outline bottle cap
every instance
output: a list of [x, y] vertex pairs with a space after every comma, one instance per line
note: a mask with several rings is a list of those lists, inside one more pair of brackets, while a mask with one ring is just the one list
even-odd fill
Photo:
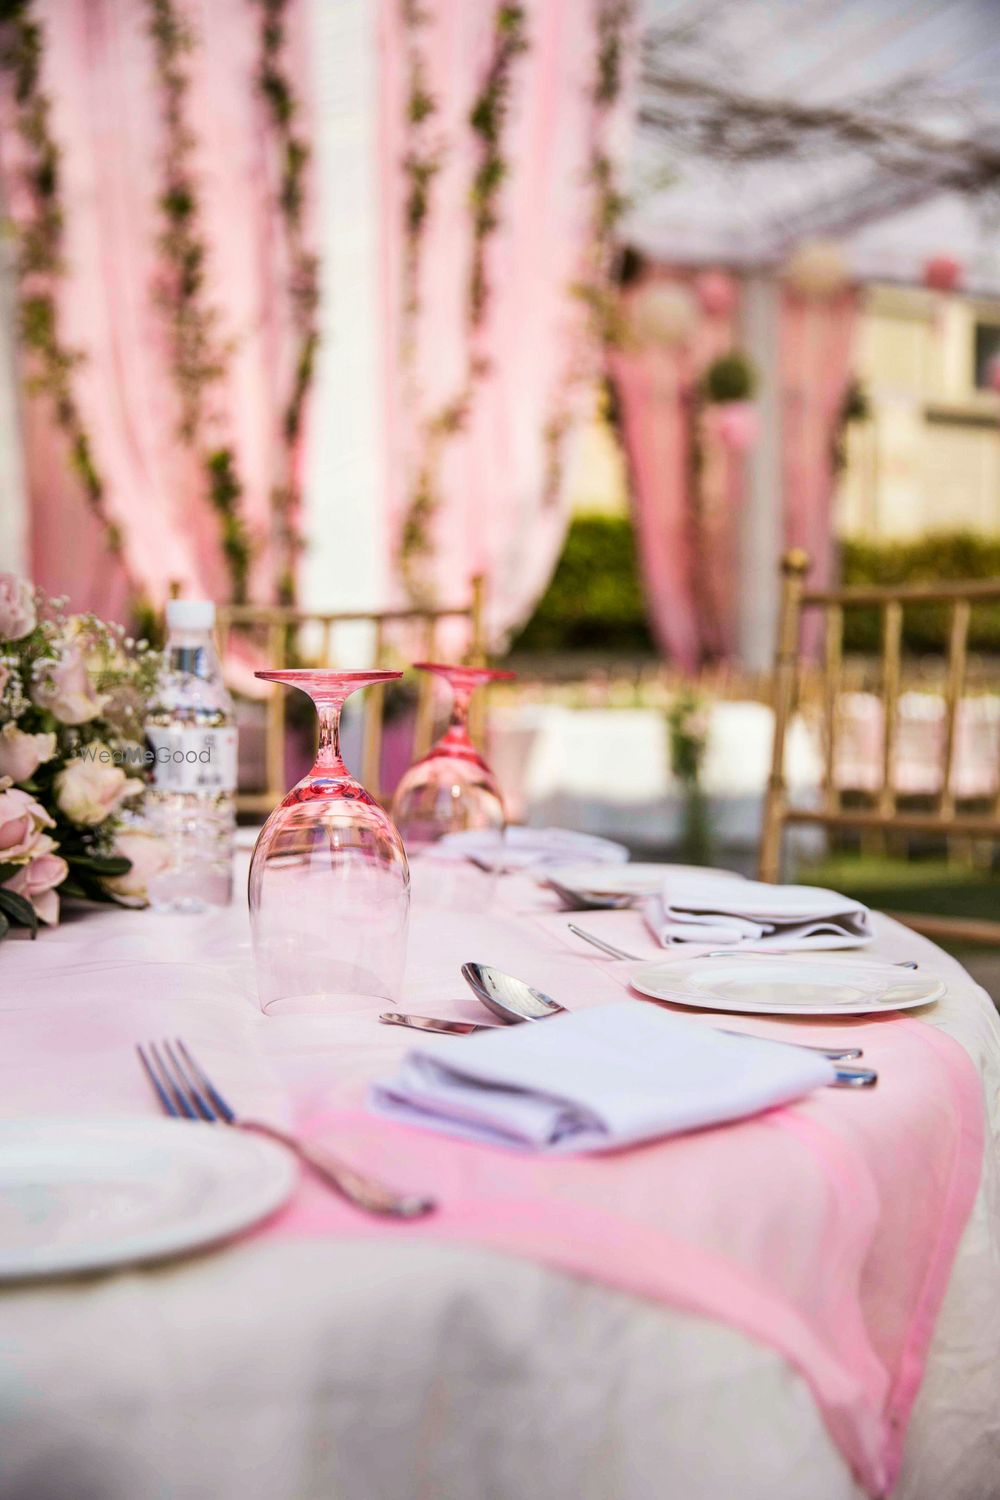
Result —
[[213, 601], [186, 599], [170, 599], [166, 607], [166, 621], [169, 629], [193, 630], [211, 630], [215, 623], [216, 610]]

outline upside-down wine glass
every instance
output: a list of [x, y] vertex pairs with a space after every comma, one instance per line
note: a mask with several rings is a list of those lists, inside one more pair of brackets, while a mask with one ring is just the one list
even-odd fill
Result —
[[[448, 729], [424, 757], [412, 765], [400, 781], [392, 803], [393, 816], [410, 856], [434, 852], [433, 848], [446, 834], [475, 829], [484, 836], [475, 853], [496, 871], [501, 866], [506, 818], [501, 790], [492, 771], [473, 744], [468, 731], [469, 704], [474, 689], [488, 682], [514, 679], [514, 672], [486, 668], [419, 662], [413, 665], [448, 682], [453, 699]], [[428, 893], [450, 905], [475, 906], [488, 902], [496, 877], [467, 864], [453, 868], [449, 880], [446, 865], [435, 861], [433, 884], [426, 887]]]
[[334, 1000], [398, 1000], [405, 956], [409, 906], [409, 869], [401, 838], [387, 813], [347, 770], [340, 753], [339, 734], [341, 708], [352, 691], [403, 675], [392, 671], [285, 670], [256, 672], [257, 677], [300, 689], [312, 698], [320, 720], [320, 739], [314, 766], [271, 813], [257, 840], [250, 867], [249, 898], [252, 935], [260, 1001], [263, 1011], [327, 1011]]

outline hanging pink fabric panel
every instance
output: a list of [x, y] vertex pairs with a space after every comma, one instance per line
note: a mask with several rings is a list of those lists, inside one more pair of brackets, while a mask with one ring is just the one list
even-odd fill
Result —
[[[734, 345], [737, 307], [719, 313], [701, 315], [689, 340], [682, 344], [650, 343], [613, 352], [610, 361], [628, 464], [639, 562], [653, 634], [662, 653], [679, 666], [693, 672], [703, 661], [728, 655], [734, 646], [737, 567], [735, 541], [742, 490], [743, 459], [722, 446], [710, 418], [702, 423], [703, 468], [700, 489], [700, 515], [696, 515], [691, 470], [691, 433], [695, 386], [709, 363]], [[649, 283], [648, 279], [624, 295], [626, 318]], [[687, 285], [686, 278], [663, 275], [662, 282]]]
[[[427, 21], [414, 31], [405, 25], [400, 0], [383, 0], [380, 15], [380, 169], [385, 403], [388, 443], [385, 511], [389, 572], [398, 576], [401, 540], [420, 467], [427, 457], [427, 425], [461, 393], [471, 361], [480, 364], [463, 427], [441, 444], [433, 475], [435, 502], [427, 527], [432, 550], [420, 564], [422, 585], [441, 602], [462, 601], [474, 572], [487, 574], [491, 632], [497, 637], [525, 620], [547, 583], [563, 542], [568, 517], [566, 485], [547, 485], [550, 454], [545, 430], [562, 400], [575, 416], [588, 394], [570, 380], [584, 331], [584, 310], [570, 289], [583, 273], [594, 200], [586, 169], [594, 124], [595, 6], [578, 0], [530, 0], [526, 6], [529, 49], [512, 63], [509, 109], [500, 147], [507, 166], [497, 202], [498, 229], [487, 238], [485, 273], [490, 295], [480, 328], [470, 336], [468, 293], [473, 241], [470, 193], [478, 159], [468, 116], [490, 65], [496, 6], [458, 0], [427, 0], [419, 7]], [[415, 46], [436, 108], [428, 135], [439, 153], [420, 245], [409, 363], [403, 353], [408, 340], [405, 308], [407, 103]]]
[[812, 561], [809, 584], [821, 587], [832, 582], [833, 544], [831, 507], [834, 487], [833, 445], [841, 408], [852, 373], [852, 359], [858, 312], [857, 292], [851, 288], [829, 299], [803, 298], [790, 289], [783, 292], [780, 323], [779, 365], [782, 384], [782, 425], [784, 532], [787, 546], [806, 549]]
[[[155, 303], [159, 258], [162, 126], [147, 8], [130, 0], [36, 0], [34, 10], [45, 31], [42, 84], [52, 101], [51, 127], [60, 148], [67, 274], [60, 283], [59, 314], [62, 340], [85, 354], [74, 389], [105, 485], [107, 509], [124, 534], [124, 570], [111, 564], [101, 532], [66, 465], [64, 446], [44, 396], [26, 398], [24, 428], [34, 577], [51, 591], [68, 593], [72, 606], [121, 616], [125, 603], [125, 574], [158, 605], [174, 579], [189, 593], [225, 599], [232, 590], [200, 467], [176, 437], [179, 404], [169, 369], [167, 323]], [[284, 474], [280, 427], [295, 355], [289, 319], [273, 142], [255, 80], [259, 64], [259, 13], [244, 0], [183, 0], [178, 8], [196, 32], [197, 44], [185, 59], [191, 80], [187, 109], [197, 148], [201, 233], [210, 248], [205, 269], [206, 303], [217, 311], [219, 335], [232, 346], [226, 376], [210, 388], [217, 442], [232, 445], [243, 490], [240, 505], [257, 547], [250, 588], [252, 597], [270, 598], [273, 566], [268, 554], [271, 488]], [[286, 15], [297, 97], [306, 75], [299, 0], [292, 0]], [[12, 211], [19, 208], [16, 143], [0, 159]]]

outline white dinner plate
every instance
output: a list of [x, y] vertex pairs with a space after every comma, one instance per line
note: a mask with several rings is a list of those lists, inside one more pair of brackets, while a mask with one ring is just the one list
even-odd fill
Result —
[[[502, 847], [503, 864], [509, 870], [536, 867], [550, 864], [587, 861], [592, 865], [622, 865], [628, 860], [628, 848], [605, 838], [556, 827], [538, 828], [519, 825], [508, 825]], [[490, 860], [496, 859], [497, 845], [495, 832], [478, 829], [465, 829], [445, 835], [433, 849], [433, 858], [462, 860], [471, 855]]]
[[[550, 877], [573, 889], [596, 894], [653, 894], [659, 890], [664, 880], [672, 876], [687, 876], [706, 873], [703, 867], [682, 864], [633, 862], [612, 866], [578, 862], [549, 866], [537, 872], [537, 879], [543, 882]], [[744, 879], [736, 872], [714, 869], [711, 874], [738, 880]]]
[[943, 980], [886, 964], [861, 960], [778, 958], [758, 955], [649, 963], [636, 970], [629, 981], [634, 989], [653, 998], [692, 1007], [731, 1012], [782, 1015], [838, 1015], [869, 1014], [913, 1008], [936, 1001], [947, 989]]
[[148, 1119], [47, 1117], [0, 1121], [0, 1280], [82, 1272], [168, 1256], [222, 1239], [266, 1217], [289, 1198], [298, 1176], [294, 1159], [274, 1143], [238, 1130], [186, 1121]]

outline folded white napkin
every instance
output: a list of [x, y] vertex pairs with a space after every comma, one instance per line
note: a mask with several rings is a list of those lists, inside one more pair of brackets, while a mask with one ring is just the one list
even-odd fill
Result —
[[834, 1066], [818, 1054], [755, 1039], [727, 1037], [703, 1023], [681, 1019], [647, 1003], [627, 1000], [461, 1039], [429, 1038], [408, 1053], [395, 1077], [373, 1087], [370, 1103], [379, 1113], [474, 1140], [553, 1153], [601, 1151], [747, 1116], [790, 1100], [834, 1079]]
[[446, 835], [429, 851], [432, 858], [460, 861], [471, 855], [492, 862], [501, 862], [507, 870], [566, 863], [572, 861], [606, 865], [625, 863], [630, 856], [627, 848], [610, 840], [559, 828], [531, 828], [518, 825], [508, 827], [501, 846], [495, 833], [488, 830], [469, 829]]
[[643, 908], [648, 927], [664, 946], [687, 943], [730, 945], [750, 943], [759, 948], [827, 949], [859, 946], [872, 936], [869, 910], [862, 903], [834, 891], [808, 886], [777, 886], [749, 880], [734, 882], [727, 876], [708, 873], [667, 878], [658, 894], [650, 897]]

